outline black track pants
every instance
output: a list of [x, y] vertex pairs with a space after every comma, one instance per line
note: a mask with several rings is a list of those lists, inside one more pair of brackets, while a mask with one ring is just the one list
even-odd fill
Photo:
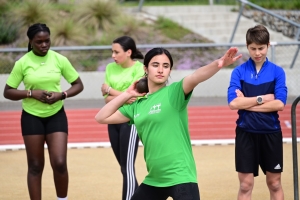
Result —
[[109, 137], [113, 151], [121, 168], [121, 170], [123, 177], [123, 185], [122, 200], [129, 200], [138, 186], [135, 171], [135, 166], [134, 166], [138, 148], [138, 144], [139, 140], [136, 129], [134, 125], [130, 125], [127, 123], [120, 124], [109, 124], [108, 127]]

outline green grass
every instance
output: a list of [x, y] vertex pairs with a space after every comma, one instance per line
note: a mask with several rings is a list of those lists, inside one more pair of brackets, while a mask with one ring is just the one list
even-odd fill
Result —
[[[209, 0], [144, 0], [144, 2], [143, 6], [167, 6], [188, 5], [209, 5]], [[236, 5], [238, 1], [234, 0], [214, 0], [214, 4], [217, 5]], [[138, 6], [139, 4], [139, 0], [130, 0], [122, 3], [122, 5], [127, 6]]]
[[172, 39], [179, 40], [186, 35], [192, 33], [192, 32], [187, 29], [184, 28], [178, 24], [169, 19], [163, 17], [159, 17], [155, 23], [156, 28], [160, 30], [163, 34]]
[[[267, 9], [282, 9], [291, 10], [300, 9], [300, 1], [298, 0], [249, 0], [249, 1]], [[143, 6], [169, 6], [188, 5], [209, 5], [209, 0], [158, 0], [145, 0]], [[214, 0], [214, 5], [237, 5], [239, 1], [233, 0]], [[122, 6], [134, 7], [139, 5], [139, 0], [131, 0], [121, 3]]]
[[[208, 5], [208, 2], [170, 2], [166, 1], [166, 2], [155, 1], [153, 2], [144, 2], [143, 6], [170, 6], [187, 5]], [[133, 6], [137, 6], [140, 4], [137, 2], [125, 2], [120, 5], [124, 6], [133, 7]]]
[[291, 10], [295, 10], [300, 9], [300, 1], [298, 0], [251, 0], [249, 1], [260, 6], [267, 9], [278, 9]]

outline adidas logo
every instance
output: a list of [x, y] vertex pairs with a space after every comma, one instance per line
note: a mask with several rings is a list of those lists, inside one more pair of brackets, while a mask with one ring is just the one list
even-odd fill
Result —
[[279, 164], [275, 166], [274, 169], [281, 169], [280, 164]]

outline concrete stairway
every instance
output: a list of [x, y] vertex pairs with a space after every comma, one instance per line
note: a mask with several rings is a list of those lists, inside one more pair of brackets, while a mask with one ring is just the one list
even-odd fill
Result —
[[[238, 6], [145, 6], [142, 10], [142, 15], [153, 19], [159, 16], [162, 16], [170, 19], [174, 21], [193, 32], [197, 33], [216, 43], [229, 43], [234, 27], [238, 17]], [[296, 46], [285, 46], [281, 47], [276, 47], [276, 57], [275, 62], [287, 69], [290, 65], [295, 52], [297, 48]], [[242, 16], [234, 37], [233, 43], [245, 43], [245, 35], [248, 29], [258, 24], [254, 21]], [[294, 40], [283, 35], [268, 28], [271, 38], [271, 42], [293, 42]], [[294, 68], [300, 65], [300, 55], [299, 57]], [[239, 48], [243, 52], [247, 52], [246, 48]], [[272, 55], [268, 55], [269, 59]]]
[[[233, 12], [232, 10], [238, 10], [238, 6], [164, 6], [147, 6], [143, 8], [143, 12], [156, 16], [163, 16], [172, 20], [178, 23], [184, 27], [189, 29], [194, 32], [200, 34], [205, 37], [217, 43], [228, 43], [234, 28], [238, 15], [237, 11]], [[248, 28], [252, 27], [257, 24], [252, 20], [249, 19], [242, 16], [233, 42], [236, 43], [245, 43], [245, 34]], [[286, 37], [279, 33], [269, 30], [271, 35], [271, 41], [294, 41], [291, 39]]]

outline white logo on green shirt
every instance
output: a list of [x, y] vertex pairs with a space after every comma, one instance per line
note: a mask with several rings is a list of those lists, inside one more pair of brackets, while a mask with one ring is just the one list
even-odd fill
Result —
[[150, 108], [149, 114], [153, 114], [160, 113], [161, 112], [160, 105], [161, 107], [161, 103], [154, 105]]

